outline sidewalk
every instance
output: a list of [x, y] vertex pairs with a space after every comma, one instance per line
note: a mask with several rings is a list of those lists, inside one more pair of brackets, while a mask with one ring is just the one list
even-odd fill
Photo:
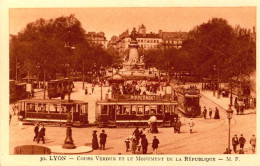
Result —
[[[221, 107], [226, 110], [229, 108], [230, 100], [230, 98], [228, 97], [224, 97], [220, 96], [219, 100], [217, 97], [217, 93], [215, 97], [213, 96], [213, 92], [211, 91], [204, 91], [200, 90], [200, 94], [205, 97], [209, 99]], [[246, 109], [244, 110], [244, 114], [256, 114], [256, 108], [254, 109]], [[235, 97], [238, 97], [235, 95], [233, 95], [233, 103], [234, 105], [234, 101]], [[234, 109], [234, 106], [231, 108]]]

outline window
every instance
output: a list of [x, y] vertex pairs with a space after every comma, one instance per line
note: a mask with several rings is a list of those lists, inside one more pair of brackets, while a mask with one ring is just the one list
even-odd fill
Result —
[[36, 112], [35, 107], [35, 103], [27, 103], [26, 108], [27, 112]]
[[140, 41], [143, 42], [143, 40]]
[[143, 114], [144, 113], [143, 106], [138, 106], [137, 109], [137, 114]]
[[46, 104], [38, 104], [38, 112], [46, 112]]
[[121, 115], [123, 112], [122, 105], [118, 105], [116, 110], [116, 114], [119, 115]]
[[145, 105], [144, 108], [144, 114], [149, 114], [150, 106], [149, 105]]
[[158, 114], [162, 114], [163, 112], [163, 105], [158, 105], [157, 108], [157, 112]]
[[156, 114], [156, 108], [157, 110], [156, 106], [151, 106], [151, 114]]
[[50, 104], [50, 113], [59, 113], [57, 104]]
[[101, 105], [101, 114], [107, 114], [107, 105]]
[[164, 113], [170, 113], [169, 110], [169, 106], [167, 105], [165, 105], [165, 108]]
[[123, 106], [123, 114], [128, 115], [130, 111], [130, 107], [128, 106]]
[[66, 113], [67, 111], [67, 109], [65, 105], [61, 105], [61, 113]]
[[132, 105], [131, 114], [136, 114], [137, 110], [137, 106], [136, 105]]
[[170, 107], [170, 110], [171, 114], [174, 114], [175, 110], [174, 111], [174, 106], [172, 105], [168, 106]]

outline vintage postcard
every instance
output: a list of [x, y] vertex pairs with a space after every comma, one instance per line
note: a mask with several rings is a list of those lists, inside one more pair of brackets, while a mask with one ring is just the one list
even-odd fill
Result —
[[73, 2], [61, 4], [55, 2], [45, 5], [34, 0], [31, 5], [24, 1], [17, 4], [9, 3], [4, 4], [1, 14], [6, 27], [0, 33], [4, 51], [1, 60], [1, 71], [3, 75], [1, 91], [1, 165], [115, 165], [119, 164], [134, 165], [156, 165], [160, 164], [173, 165], [258, 165], [257, 123], [257, 86], [257, 36], [259, 28], [257, 26], [257, 2], [235, 2], [231, 0], [229, 5], [222, 2], [205, 4], [185, 2], [175, 4], [171, 1], [162, 3], [158, 2], [120, 1], [107, 3]]

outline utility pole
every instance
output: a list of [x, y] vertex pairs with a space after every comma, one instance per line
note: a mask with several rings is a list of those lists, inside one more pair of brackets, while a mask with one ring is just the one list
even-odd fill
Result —
[[84, 91], [85, 87], [84, 83], [85, 81], [85, 60], [83, 60], [83, 74], [82, 72], [83, 76], [82, 74], [83, 80], [83, 86], [82, 88]]
[[17, 71], [18, 71], [17, 67], [18, 69], [17, 64], [17, 57], [16, 55], [16, 83], [18, 80], [18, 75], [17, 77], [18, 72]]

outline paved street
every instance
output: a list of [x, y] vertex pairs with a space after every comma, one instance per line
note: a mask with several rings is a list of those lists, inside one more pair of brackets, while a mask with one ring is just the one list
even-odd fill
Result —
[[[220, 111], [220, 119], [217, 120], [213, 119], [208, 119], [198, 118], [194, 119], [195, 124], [194, 129], [194, 133], [190, 135], [188, 124], [189, 119], [181, 116], [181, 121], [183, 125], [181, 129], [181, 133], [177, 134], [173, 132], [173, 128], [159, 128], [159, 133], [156, 134], [160, 142], [158, 152], [160, 154], [223, 154], [223, 153], [227, 147], [228, 141], [228, 122], [225, 110], [228, 108], [229, 98], [222, 98], [218, 99], [209, 91], [201, 91], [201, 107], [205, 106], [213, 109], [217, 106]], [[243, 134], [247, 141], [245, 145], [245, 153], [251, 153], [251, 147], [249, 143], [249, 140], [252, 135], [256, 133], [256, 117], [255, 110], [247, 110], [244, 115], [237, 115], [234, 113], [231, 123], [231, 137], [235, 134], [239, 135]], [[105, 128], [108, 137], [107, 139], [106, 150], [96, 150], [87, 154], [131, 154], [131, 152], [125, 152], [125, 139], [133, 133], [134, 128]], [[32, 141], [34, 134], [33, 130], [34, 126], [25, 124], [24, 129], [20, 129], [18, 123], [17, 116], [14, 114], [10, 127], [10, 154], [13, 154], [13, 150], [15, 146], [24, 145], [37, 145], [37, 143]], [[76, 85], [70, 98], [79, 100], [88, 101], [89, 105], [89, 120], [92, 124], [95, 119], [95, 104], [96, 100], [100, 99], [100, 87], [95, 87], [94, 94], [89, 95], [85, 95], [82, 89], [82, 83], [79, 82], [74, 84]], [[92, 131], [96, 128], [98, 136], [102, 129], [94, 127], [88, 127], [86, 128], [73, 128], [73, 139], [76, 146], [91, 145], [92, 135]], [[63, 144], [66, 133], [66, 127], [56, 127], [46, 126], [46, 143], [42, 146], [51, 146]], [[151, 142], [152, 144], [153, 134], [148, 133], [147, 137], [149, 144], [147, 153], [152, 154]], [[43, 92], [39, 92], [35, 94], [36, 98], [42, 97]], [[105, 93], [109, 87], [103, 87], [103, 98], [105, 97]]]

